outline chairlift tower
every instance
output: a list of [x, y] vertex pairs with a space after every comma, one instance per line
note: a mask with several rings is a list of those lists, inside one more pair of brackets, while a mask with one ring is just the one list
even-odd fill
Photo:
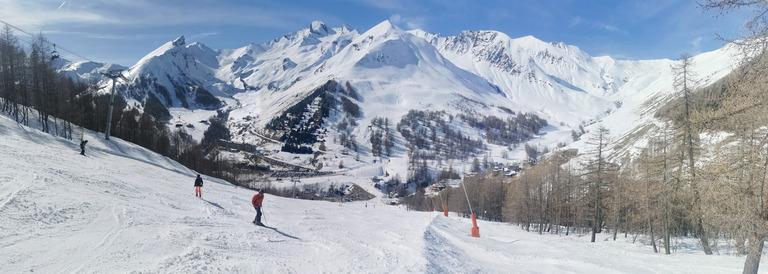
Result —
[[293, 183], [293, 191], [292, 198], [296, 199], [294, 198], [296, 198], [295, 192], [296, 194], [296, 184], [300, 182], [300, 180], [295, 178], [291, 178], [291, 180]]
[[107, 73], [101, 73], [112, 80], [112, 84], [110, 101], [108, 111], [107, 127], [105, 133], [105, 140], [109, 140], [111, 125], [112, 114], [114, 105], [115, 90], [115, 86], [117, 78], [121, 78], [127, 80], [122, 74], [122, 70], [111, 70]]

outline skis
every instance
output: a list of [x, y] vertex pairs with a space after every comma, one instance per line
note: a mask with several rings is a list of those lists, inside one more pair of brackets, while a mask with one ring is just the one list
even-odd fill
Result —
[[270, 228], [275, 229], [271, 227], [269, 227], [267, 226], [262, 223], [263, 224], [254, 223], [256, 222], [250, 222], [254, 225], [263, 227]]

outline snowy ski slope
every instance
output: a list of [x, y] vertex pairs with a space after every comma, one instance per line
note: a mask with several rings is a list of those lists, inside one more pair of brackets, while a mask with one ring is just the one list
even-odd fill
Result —
[[[196, 173], [168, 159], [116, 138], [106, 142], [101, 134], [86, 131], [85, 136], [89, 143], [85, 157], [79, 155], [78, 142], [54, 137], [17, 124], [6, 116], [0, 118], [0, 273], [393, 273], [740, 273], [744, 257], [729, 254], [729, 250], [721, 244], [720, 255], [706, 256], [698, 250], [695, 240], [677, 239], [675, 253], [667, 256], [653, 253], [641, 235], [634, 244], [631, 236], [615, 242], [608, 240], [608, 234], [600, 235], [600, 241], [591, 244], [585, 235], [558, 236], [526, 232], [511, 224], [479, 221], [481, 238], [469, 237], [471, 221], [452, 214], [447, 218], [437, 213], [413, 212], [374, 201], [338, 204], [327, 202], [288, 199], [267, 195], [264, 204], [266, 224], [274, 229], [257, 227], [250, 223], [256, 213], [249, 204], [254, 191], [235, 187], [221, 180], [204, 176], [203, 199], [194, 197], [193, 183]], [[764, 262], [760, 269], [768, 269]]]

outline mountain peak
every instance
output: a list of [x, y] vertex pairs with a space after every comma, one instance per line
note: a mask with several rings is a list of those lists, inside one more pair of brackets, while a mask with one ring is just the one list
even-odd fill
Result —
[[316, 34], [321, 35], [325, 35], [329, 34], [329, 31], [326, 25], [321, 21], [313, 21], [310, 26], [310, 32]]
[[184, 46], [185, 44], [185, 39], [183, 35], [181, 35], [172, 42], [174, 46]]
[[385, 20], [383, 21], [372, 28], [370, 29], [387, 29], [385, 30], [394, 29], [399, 29], [398, 27], [393, 24], [390, 20]]
[[531, 35], [526, 35], [528, 36], [525, 36], [513, 39], [512, 40], [519, 44], [524, 45], [530, 47], [539, 47], [542, 45], [549, 44]]
[[397, 32], [402, 30], [393, 24], [388, 20], [386, 20], [382, 22], [373, 27], [366, 32], [366, 34], [376, 36], [380, 36], [385, 37], [389, 34], [394, 31]]
[[347, 24], [343, 24], [338, 30], [342, 33], [348, 33], [354, 30], [356, 30]]

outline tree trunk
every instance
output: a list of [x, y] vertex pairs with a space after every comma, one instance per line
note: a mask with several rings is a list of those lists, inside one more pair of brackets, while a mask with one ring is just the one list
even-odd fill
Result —
[[[645, 193], [644, 197], [645, 201], [645, 207], [646, 211], [647, 223], [650, 235], [651, 241], [651, 243], [653, 247], [654, 253], [658, 253], [657, 245], [656, 245], [651, 217], [650, 199], [650, 180], [647, 176], [645, 179]], [[646, 175], [650, 173], [646, 168]]]
[[621, 222], [621, 211], [622, 205], [621, 201], [622, 187], [620, 182], [618, 188], [616, 192], [617, 194], [615, 208], [615, 219], [613, 235], [613, 241], [616, 241], [618, 232], [620, 230]]
[[[598, 202], [596, 202], [595, 203], [594, 213], [596, 215], [594, 216], [592, 225], [591, 242], [595, 242], [596, 240], [596, 235], [599, 224], [599, 212], [598, 214], [599, 208]], [[597, 201], [599, 201], [599, 198], [598, 198]], [[598, 197], [599, 197], [599, 195], [598, 193]]]
[[660, 251], [658, 251], [655, 239], [653, 228], [652, 226], [648, 226], [650, 227], [650, 232], [651, 242], [654, 252], [654, 253], [658, 253]]
[[594, 222], [593, 225], [593, 226], [591, 234], [591, 242], [595, 242], [596, 238], [596, 226]]
[[616, 241], [617, 237], [617, 234], [619, 230], [620, 220], [618, 212], [616, 215], [615, 221], [615, 225], [613, 233], [613, 241]]
[[709, 244], [708, 240], [708, 236], [703, 228], [702, 221], [700, 216], [697, 216], [698, 220], [697, 229], [698, 235], [700, 238], [700, 242], [704, 251], [706, 255], [712, 255], [713, 253]]
[[745, 262], [742, 274], [757, 274], [763, 249], [766, 236], [757, 232], [755, 232], [750, 234], [749, 238], [748, 236], [749, 244], [748, 253]]

